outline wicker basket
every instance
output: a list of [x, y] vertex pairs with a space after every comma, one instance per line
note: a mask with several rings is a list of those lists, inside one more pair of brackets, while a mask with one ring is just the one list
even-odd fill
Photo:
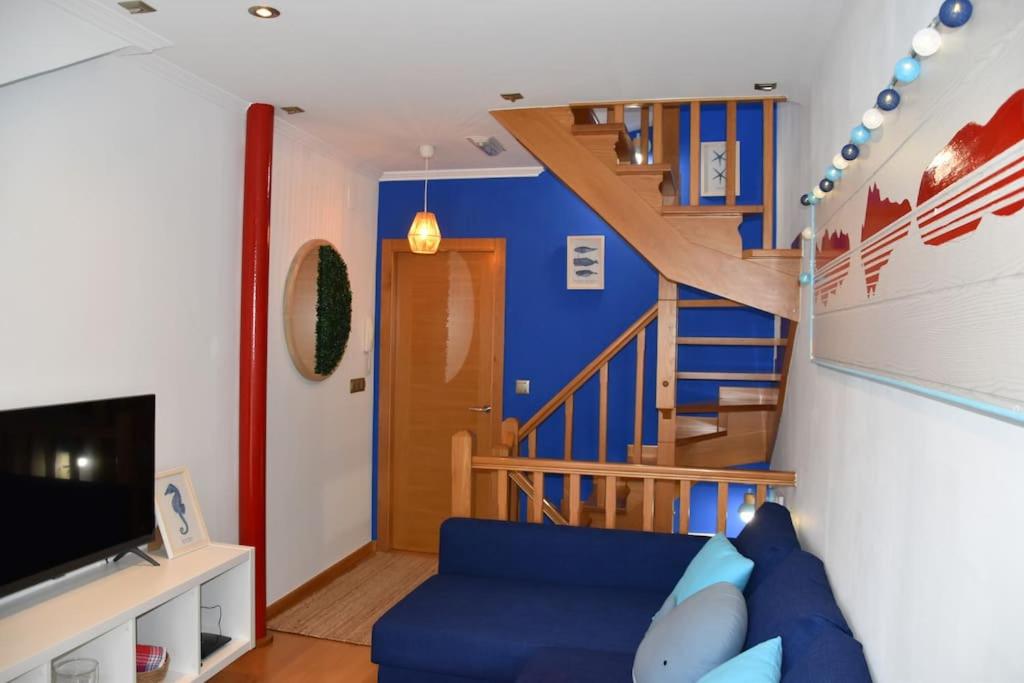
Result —
[[162, 666], [157, 669], [147, 672], [141, 673], [143, 672], [137, 673], [136, 680], [139, 683], [161, 683], [164, 679], [169, 669], [170, 657], [168, 653]]

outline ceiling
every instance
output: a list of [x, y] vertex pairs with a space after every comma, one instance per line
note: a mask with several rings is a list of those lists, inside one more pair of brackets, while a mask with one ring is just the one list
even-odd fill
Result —
[[[537, 163], [489, 115], [487, 110], [509, 106], [498, 94], [516, 90], [526, 96], [517, 106], [538, 106], [580, 101], [738, 95], [753, 95], [754, 81], [779, 81], [779, 94], [805, 99], [824, 47], [844, 3], [815, 0], [423, 0], [263, 0], [281, 11], [279, 19], [259, 20], [246, 13], [255, 0], [146, 0], [159, 11], [130, 18], [174, 43], [158, 52], [164, 58], [249, 101], [301, 106], [307, 112], [287, 117], [289, 122], [337, 147], [359, 163], [382, 172], [422, 168], [417, 146], [433, 142], [437, 149], [432, 168], [449, 169], [527, 166]], [[509, 151], [488, 158], [464, 139], [469, 135], [495, 135]], [[115, 0], [97, 1], [122, 13]]]

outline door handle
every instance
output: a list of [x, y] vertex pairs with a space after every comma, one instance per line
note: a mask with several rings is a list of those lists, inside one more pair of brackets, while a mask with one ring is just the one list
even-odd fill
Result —
[[484, 413], [488, 413], [492, 412], [492, 407], [489, 403], [488, 405], [470, 407], [469, 410], [473, 412]]

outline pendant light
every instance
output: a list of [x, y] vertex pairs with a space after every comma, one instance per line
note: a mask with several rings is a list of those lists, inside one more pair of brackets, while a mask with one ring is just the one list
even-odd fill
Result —
[[[408, 233], [408, 240], [413, 253], [422, 254], [433, 254], [437, 252], [441, 241], [441, 234], [435, 214], [427, 210], [427, 190], [428, 180], [425, 174], [424, 180], [424, 202], [423, 211], [417, 212], [414, 218]], [[422, 145], [419, 149], [420, 155], [424, 158], [425, 173], [429, 171], [429, 160], [434, 154], [434, 147], [430, 145]]]

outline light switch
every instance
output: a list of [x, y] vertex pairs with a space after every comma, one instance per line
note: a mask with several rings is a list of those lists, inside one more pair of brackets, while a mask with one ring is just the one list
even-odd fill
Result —
[[518, 379], [515, 383], [515, 393], [518, 395], [529, 395], [530, 391], [530, 380]]

